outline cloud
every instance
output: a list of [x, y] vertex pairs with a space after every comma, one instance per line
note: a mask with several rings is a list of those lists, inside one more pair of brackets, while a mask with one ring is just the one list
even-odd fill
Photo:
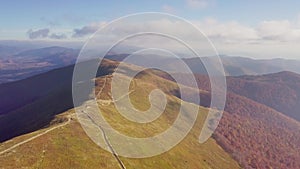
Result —
[[262, 38], [267, 39], [275, 39], [281, 37], [279, 36], [283, 36], [290, 31], [291, 27], [291, 25], [289, 21], [285, 20], [286, 21], [265, 21], [259, 24], [258, 31]]
[[30, 39], [33, 39], [44, 38], [48, 37], [48, 35], [50, 31], [48, 28], [44, 28], [46, 29], [41, 29], [35, 30], [31, 29], [27, 31], [27, 34]]
[[201, 9], [205, 8], [209, 6], [209, 1], [207, 0], [186, 0], [186, 3], [188, 7], [197, 9]]
[[59, 34], [53, 33], [48, 37], [51, 39], [65, 39], [68, 37], [64, 34]]
[[300, 40], [300, 28], [298, 24], [299, 23], [294, 23], [294, 24], [287, 20], [281, 20], [277, 21], [273, 20], [274, 21], [264, 21], [261, 23], [259, 25], [257, 29], [258, 34], [260, 35], [262, 39], [266, 40], [281, 41], [291, 41]]
[[[274, 42], [279, 42], [300, 41], [300, 27], [296, 23], [292, 23], [286, 20], [278, 20], [264, 21], [257, 24], [257, 26], [253, 26], [245, 25], [241, 23], [236, 21], [232, 21], [222, 22], [217, 20], [213, 18], [207, 18], [203, 20], [195, 20], [191, 21], [194, 25], [200, 29], [207, 37], [216, 42], [233, 44], [232, 43], [256, 44], [273, 41]], [[131, 22], [121, 23], [125, 25], [119, 25], [110, 32], [107, 33], [111, 35], [121, 36], [128, 33], [135, 33], [143, 31], [149, 28], [158, 32], [162, 31], [171, 33], [176, 32], [180, 37], [184, 37], [192, 39], [195, 36], [189, 32], [190, 26], [185, 23], [186, 22], [173, 21], [166, 19], [159, 19], [155, 20], [152, 20], [140, 22], [139, 23]], [[100, 23], [92, 23], [79, 29], [74, 29], [73, 37], [77, 38], [80, 37], [84, 37], [91, 34], [95, 32], [102, 26], [106, 23], [104, 22]], [[104, 37], [110, 35], [102, 35]], [[175, 29], [169, 29], [171, 28], [177, 28]]]
[[[225, 54], [267, 57], [273, 56], [274, 57], [279, 57], [284, 54], [284, 50], [288, 56], [293, 57], [298, 56], [298, 49], [297, 44], [300, 44], [300, 26], [297, 21], [279, 20], [262, 21], [253, 26], [236, 21], [229, 21], [223, 22], [210, 17], [203, 20], [190, 21], [203, 32], [213, 43], [221, 53]], [[172, 34], [176, 33], [177, 37], [190, 40], [200, 44], [196, 46], [204, 46], [195, 39], [196, 35], [189, 31], [190, 26], [183, 22], [165, 19], [161, 18], [156, 20], [146, 20], [134, 22], [125, 22], [120, 25], [113, 27], [115, 28], [98, 37], [101, 38], [106, 38], [106, 43], [110, 42], [111, 38], [118, 37], [124, 37], [124, 35], [133, 34], [147, 30], [151, 30], [155, 32], [168, 32]], [[157, 44], [157, 47], [167, 46], [167, 45], [171, 46], [170, 39], [151, 37], [145, 37], [141, 36], [139, 37], [135, 37], [136, 41], [132, 40], [130, 46], [136, 46], [143, 47], [143, 45], [147, 46], [149, 44]], [[81, 36], [95, 32], [99, 28], [99, 24], [91, 24], [80, 29], [80, 34]], [[83, 31], [86, 34], [82, 34]], [[180, 47], [178, 50], [182, 50]]]
[[83, 37], [87, 35], [91, 34], [97, 31], [98, 27], [94, 26], [85, 26], [79, 29], [74, 29], [74, 35], [73, 33], [72, 37]]
[[[208, 18], [201, 20], [195, 20], [189, 21], [192, 23], [202, 31], [213, 43], [216, 46], [220, 53], [231, 55], [235, 55], [258, 56], [262, 57], [275, 56], [279, 57], [284, 54], [283, 51], [291, 57], [299, 56], [299, 51], [298, 50], [300, 42], [300, 26], [299, 21], [279, 20], [262, 21], [253, 26], [242, 23], [234, 20], [225, 22], [212, 18]], [[181, 38], [197, 44], [201, 48], [206, 45], [202, 42], [200, 42], [195, 37], [195, 31], [193, 34], [191, 27], [184, 22], [162, 18], [155, 19], [114, 23], [116, 24], [113, 29], [109, 29], [98, 37], [102, 39], [101, 42], [109, 44], [118, 38], [122, 38], [126, 35], [150, 30], [154, 32], [162, 32], [169, 33]], [[48, 28], [35, 30], [30, 29], [27, 33], [30, 39], [39, 39], [43, 38], [52, 39], [65, 39], [70, 33], [73, 39], [80, 40], [95, 32], [107, 22], [94, 22], [77, 29], [69, 30], [60, 30], [59, 33], [52, 33]], [[172, 47], [183, 53], [181, 48], [176, 48], [179, 46], [173, 46], [170, 39], [161, 37], [145, 36], [138, 36], [133, 38], [128, 45], [140, 47], [146, 46], [149, 44], [155, 44], [157, 47], [168, 46], [170, 50]], [[164, 7], [167, 11], [168, 6]]]
[[72, 37], [77, 38], [84, 37], [86, 36], [94, 33], [101, 27], [106, 23], [104, 22], [100, 22], [102, 23], [91, 23], [90, 25], [84, 26], [83, 27], [78, 29], [78, 28], [73, 30], [74, 32], [72, 36]]
[[208, 18], [203, 21], [199, 22], [200, 21], [195, 21], [193, 22], [198, 28], [202, 30], [205, 35], [214, 40], [223, 42], [224, 43], [247, 43], [255, 41], [261, 39], [258, 35], [256, 29], [245, 25], [243, 25], [236, 21], [232, 21], [226, 22], [223, 23], [218, 21], [211, 18]]
[[55, 33], [50, 34], [50, 29], [48, 28], [43, 28], [45, 29], [41, 29], [35, 30], [31, 29], [27, 31], [27, 36], [28, 34], [29, 39], [47, 39], [45, 38], [54, 39], [65, 39], [67, 38], [66, 34], [62, 33], [61, 34]]

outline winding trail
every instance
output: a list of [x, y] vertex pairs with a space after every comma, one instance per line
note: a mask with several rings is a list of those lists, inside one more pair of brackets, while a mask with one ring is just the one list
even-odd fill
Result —
[[[111, 104], [112, 103], [118, 102], [118, 101], [131, 94], [134, 90], [135, 89], [130, 90], [129, 92], [123, 95], [116, 99], [110, 100], [112, 99], [105, 100], [98, 98], [100, 99], [97, 99], [99, 95], [100, 95], [103, 90], [103, 89], [105, 86], [107, 81], [107, 77], [105, 75], [105, 81], [102, 87], [98, 93], [95, 98], [95, 100], [101, 104], [101, 106], [107, 106]], [[133, 85], [135, 86], [132, 88], [135, 88], [136, 85], [134, 81]]]
[[68, 116], [68, 121], [60, 125], [56, 126], [41, 133], [37, 135], [25, 140], [21, 142], [16, 144], [9, 148], [0, 152], [0, 156], [1, 155], [14, 149], [20, 146], [33, 140], [50, 132], [56, 129], [64, 126], [70, 123], [71, 119], [72, 118]]
[[[117, 161], [122, 169], [126, 169], [126, 167], [115, 151], [113, 147], [109, 141], [104, 129], [103, 128], [103, 127], [97, 124], [94, 120], [86, 111], [82, 110], [81, 112], [85, 114], [91, 121], [91, 122], [101, 130], [102, 134], [103, 137], [106, 144]], [[101, 89], [100, 90], [97, 94], [95, 98], [96, 101], [98, 97], [102, 92], [103, 90], [106, 85], [107, 79], [106, 75], [105, 78], [105, 79]], [[85, 108], [89, 108], [87, 104], [85, 107]]]
[[106, 134], [104, 129], [94, 121], [94, 119], [84, 111], [81, 112], [87, 115], [87, 116], [95, 126], [96, 126], [101, 130], [102, 134], [107, 146], [108, 146], [111, 152], [119, 164], [122, 169], [126, 169], [126, 167], [122, 161], [119, 157], [118, 155], [115, 151], [113, 147], [109, 141]]
[[104, 82], [101, 89], [100, 90], [97, 94], [95, 98], [96, 100], [97, 98], [102, 92], [105, 86], [107, 81], [107, 77], [105, 75]]

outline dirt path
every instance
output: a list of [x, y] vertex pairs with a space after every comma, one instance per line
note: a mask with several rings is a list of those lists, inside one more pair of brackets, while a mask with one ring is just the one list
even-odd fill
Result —
[[100, 94], [101, 94], [105, 86], [107, 81], [107, 77], [105, 75], [104, 82], [101, 89], [100, 90], [97, 94], [95, 98], [96, 100]]
[[[104, 129], [94, 121], [94, 119], [90, 117], [88, 113], [87, 113], [83, 110], [82, 109], [82, 113], [86, 114], [89, 119], [90, 119], [92, 123], [100, 129], [102, 133], [102, 135], [106, 144], [109, 148], [111, 152], [119, 164], [122, 169], [126, 169], [126, 167], [115, 151], [113, 147], [109, 141], [106, 134]], [[98, 97], [102, 92], [105, 86], [107, 81], [107, 77], [105, 77], [105, 80], [103, 85], [102, 86], [102, 87], [98, 93], [95, 98], [97, 100]], [[88, 105], [86, 105], [85, 108], [88, 108]]]
[[71, 117], [68, 117], [68, 121], [60, 125], [56, 126], [41, 133], [37, 135], [23, 141], [19, 143], [18, 143], [11, 147], [7, 149], [0, 152], [0, 156], [1, 155], [14, 149], [20, 146], [33, 140], [50, 132], [56, 129], [64, 126], [70, 123], [71, 119]]
[[126, 167], [122, 161], [119, 157], [117, 153], [115, 151], [113, 147], [109, 141], [106, 134], [104, 129], [94, 121], [94, 119], [87, 114], [89, 113], [87, 113], [83, 110], [82, 109], [82, 113], [86, 114], [89, 119], [90, 119], [92, 123], [100, 129], [102, 133], [102, 135], [106, 144], [109, 148], [111, 152], [119, 164], [122, 169], [126, 169]]
[[[131, 94], [134, 90], [134, 89], [131, 90], [127, 93], [121, 96], [120, 97], [113, 100], [110, 99], [106, 100], [101, 99], [97, 99], [99, 95], [100, 95], [103, 90], [104, 86], [105, 87], [107, 80], [106, 76], [105, 79], [104, 83], [102, 87], [98, 93], [95, 98], [95, 100], [101, 104], [101, 106], [107, 106], [111, 104], [112, 103], [117, 102], [127, 96]], [[134, 86], [137, 84], [133, 83]]]

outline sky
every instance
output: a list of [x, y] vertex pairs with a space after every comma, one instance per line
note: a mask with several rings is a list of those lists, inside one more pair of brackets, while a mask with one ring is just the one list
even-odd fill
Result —
[[[47, 0], [5, 1], [0, 0], [0, 40], [40, 40], [49, 41], [53, 40], [60, 41], [85, 41], [93, 33], [101, 27], [113, 20], [128, 14], [143, 12], [164, 12], [179, 16], [193, 23], [208, 36], [220, 53], [230, 55], [241, 55], [256, 58], [268, 58], [273, 57], [300, 58], [299, 52], [300, 42], [300, 1], [292, 0], [265, 1], [257, 0], [246, 0], [242, 1], [238, 0], [177, 0], [149, 1], [133, 0], [129, 1], [119, 0], [112, 0], [108, 1], [100, 0], [83, 1], [71, 0], [57, 0], [45, 1]], [[151, 25], [155, 27], [159, 25]]]

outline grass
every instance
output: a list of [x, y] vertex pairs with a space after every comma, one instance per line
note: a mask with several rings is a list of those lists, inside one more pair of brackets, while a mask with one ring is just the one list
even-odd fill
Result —
[[[56, 130], [50, 132], [32, 141], [17, 148], [13, 151], [0, 156], [0, 168], [10, 169], [21, 168], [47, 168], [51, 169], [56, 168], [79, 168], [77, 169], [86, 168], [109, 168], [114, 169], [119, 167], [111, 154], [102, 149], [97, 146], [88, 138], [78, 122], [75, 120], [69, 124]], [[24, 140], [29, 137], [37, 133], [31, 133], [31, 134], [20, 136], [15, 142], [20, 140]]]
[[[33, 168], [47, 168], [51, 169], [56, 168], [68, 168], [77, 169], [75, 168], [102, 169], [119, 168], [118, 164], [113, 155], [94, 144], [83, 130], [77, 120], [73, 119], [68, 125], [52, 131], [28, 143], [16, 148], [14, 151], [0, 155], [0, 168]], [[171, 169], [175, 168], [182, 169], [186, 168], [191, 169], [211, 168], [220, 169], [231, 169], [240, 168], [237, 162], [232, 159], [212, 138], [202, 145], [197, 141], [204, 121], [207, 114], [207, 109], [199, 106], [199, 113], [195, 125], [185, 139], [180, 143], [169, 151], [154, 157], [141, 159], [121, 158], [127, 169], [158, 168]], [[172, 82], [167, 81], [150, 74], [146, 73], [143, 75], [139, 75], [132, 83], [131, 89], [134, 90], [129, 96], [133, 105], [138, 109], [145, 110], [150, 106], [148, 95], [152, 89], [158, 88], [167, 93], [168, 104], [163, 114], [157, 119], [152, 122], [144, 124], [138, 124], [126, 119], [117, 112], [113, 103], [103, 106], [99, 104], [101, 110], [107, 121], [118, 131], [133, 137], [147, 137], [155, 135], [169, 128], [177, 117], [181, 100], [169, 93], [179, 87]], [[106, 76], [107, 80], [103, 89], [103, 93], [99, 96], [99, 99], [108, 100], [110, 97], [110, 76]], [[1, 143], [6, 147], [37, 134], [43, 130], [16, 137], [10, 142]], [[104, 76], [96, 79], [97, 86], [96, 91], [99, 91], [104, 83]], [[72, 110], [55, 117], [63, 120], [68, 114], [75, 112]], [[54, 120], [50, 127], [61, 120]], [[150, 147], [144, 147], [144, 152], [152, 148]]]

